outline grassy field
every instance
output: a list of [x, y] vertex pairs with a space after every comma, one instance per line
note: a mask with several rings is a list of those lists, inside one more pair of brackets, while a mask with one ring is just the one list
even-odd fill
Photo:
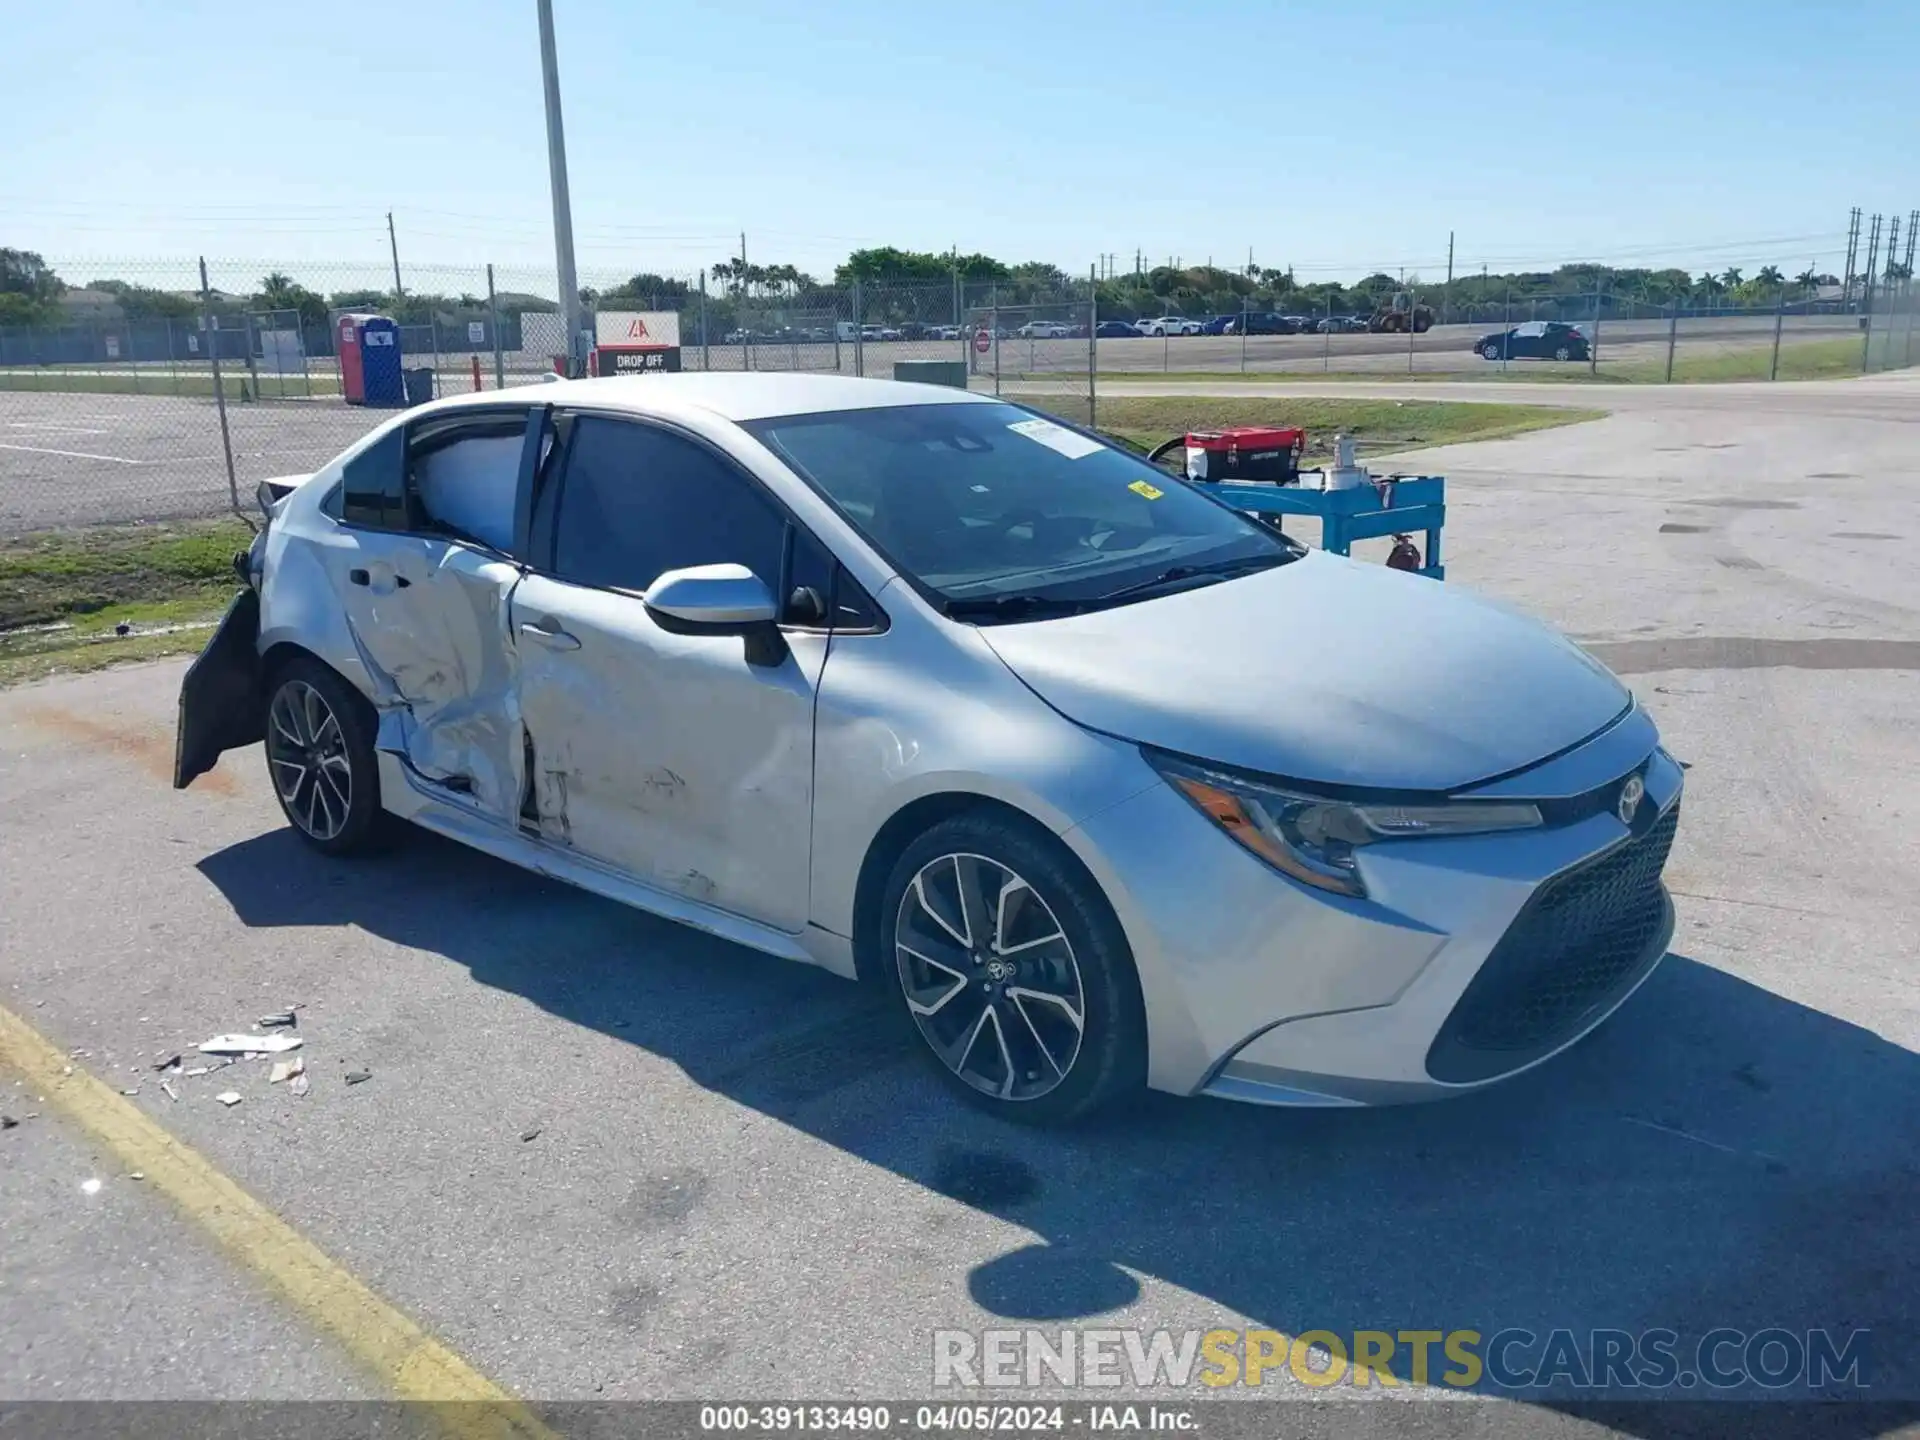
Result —
[[[103, 370], [26, 367], [0, 368], [0, 392], [148, 395], [211, 399], [215, 392], [210, 370], [169, 371], [163, 368], [132, 368]], [[333, 398], [339, 394], [338, 383], [333, 375], [314, 375], [310, 382], [302, 376], [261, 376], [260, 399]], [[222, 387], [228, 400], [237, 403], [251, 396], [252, 382], [243, 366], [237, 372], [223, 366]]]
[[1309, 397], [1271, 399], [1161, 396], [1151, 397], [1119, 396], [1100, 399], [1097, 409], [1098, 428], [1144, 450], [1189, 430], [1235, 425], [1303, 425], [1308, 431], [1308, 458], [1330, 456], [1335, 433], [1353, 434], [1363, 456], [1410, 448], [1491, 439], [1600, 418], [1607, 412], [1554, 406], [1531, 406], [1416, 400], [1352, 400]]
[[[217, 617], [237, 587], [231, 559], [250, 542], [252, 530], [236, 518], [207, 521], [93, 528], [0, 541], [0, 684], [200, 648], [206, 640], [205, 626]], [[130, 628], [127, 636], [115, 633], [122, 623]]]
[[[1662, 383], [1667, 379], [1664, 353], [1652, 359], [1611, 360], [1603, 343], [1597, 374], [1584, 362], [1512, 361], [1504, 371], [1497, 363], [1485, 363], [1483, 368], [1457, 371], [1348, 370], [1320, 371], [1310, 369], [1215, 372], [1204, 371], [1144, 372], [1101, 371], [1102, 385], [1176, 383], [1347, 383], [1429, 385], [1457, 383], [1560, 383], [1602, 386], [1632, 383]], [[1770, 344], [1722, 350], [1693, 349], [1683, 344], [1676, 352], [1672, 383], [1718, 383], [1768, 380], [1771, 361]], [[1782, 344], [1778, 377], [1779, 381], [1847, 378], [1860, 375], [1861, 341], [1857, 336]]]
[[[1786, 344], [1781, 346], [1777, 379], [1785, 381], [1844, 378], [1861, 374], [1862, 338], [1857, 336]], [[1690, 355], [1683, 347], [1676, 353], [1673, 374], [1674, 383], [1721, 383], [1735, 381], [1768, 381], [1771, 364], [1771, 346]], [[1662, 382], [1665, 378], [1665, 361], [1631, 361], [1607, 368], [1609, 379], [1625, 382]]]

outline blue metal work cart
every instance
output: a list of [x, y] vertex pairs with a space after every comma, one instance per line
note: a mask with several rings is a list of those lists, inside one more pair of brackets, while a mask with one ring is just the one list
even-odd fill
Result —
[[1265, 483], [1197, 482], [1237, 509], [1261, 514], [1314, 516], [1322, 522], [1322, 549], [1347, 556], [1354, 541], [1424, 531], [1423, 563], [1417, 573], [1439, 580], [1444, 578], [1441, 537], [1445, 516], [1445, 479], [1439, 476], [1374, 476], [1351, 488], [1324, 490], [1306, 486]]

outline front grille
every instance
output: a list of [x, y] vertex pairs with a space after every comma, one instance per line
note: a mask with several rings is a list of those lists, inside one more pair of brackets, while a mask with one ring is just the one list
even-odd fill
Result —
[[1427, 1056], [1427, 1073], [1446, 1083], [1470, 1083], [1518, 1068], [1569, 1039], [1659, 957], [1645, 954], [1666, 922], [1667, 903], [1659, 881], [1677, 829], [1677, 804], [1640, 836], [1542, 885], [1495, 947], [1448, 1017]]

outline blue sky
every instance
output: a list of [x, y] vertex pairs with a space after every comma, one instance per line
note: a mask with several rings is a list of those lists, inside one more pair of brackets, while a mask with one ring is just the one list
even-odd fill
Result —
[[[1559, 3], [1191, 0], [1178, 6], [1050, 0], [941, 6], [842, 0], [827, 4], [554, 0], [582, 277], [694, 270], [730, 254], [744, 228], [751, 258], [824, 272], [858, 244], [977, 250], [1084, 270], [1101, 254], [1228, 263], [1292, 264], [1304, 280], [1408, 268], [1437, 279], [1454, 229], [1462, 271], [1594, 259], [1627, 263], [1838, 268], [1849, 206], [1904, 213], [1920, 203], [1914, 98], [1920, 87], [1920, 5], [1626, 0], [1603, 7]], [[0, 97], [0, 241], [61, 257], [209, 255], [333, 273], [386, 259], [385, 212], [395, 211], [403, 262], [550, 268], [551, 226], [533, 0], [332, 0], [320, 5], [194, 0], [8, 0]]]

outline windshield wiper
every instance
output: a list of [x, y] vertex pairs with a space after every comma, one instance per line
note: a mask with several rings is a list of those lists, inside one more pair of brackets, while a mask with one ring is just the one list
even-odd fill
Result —
[[1104, 603], [1145, 593], [1169, 585], [1196, 578], [1225, 579], [1241, 573], [1251, 573], [1287, 563], [1288, 556], [1260, 555], [1206, 565], [1176, 565], [1147, 579], [1129, 584], [1095, 597], [1097, 603]]
[[1085, 599], [1065, 599], [1028, 593], [1021, 593], [989, 597], [952, 599], [946, 603], [945, 614], [956, 619], [974, 618], [1006, 619], [1074, 614], [1086, 608], [1091, 602]]

